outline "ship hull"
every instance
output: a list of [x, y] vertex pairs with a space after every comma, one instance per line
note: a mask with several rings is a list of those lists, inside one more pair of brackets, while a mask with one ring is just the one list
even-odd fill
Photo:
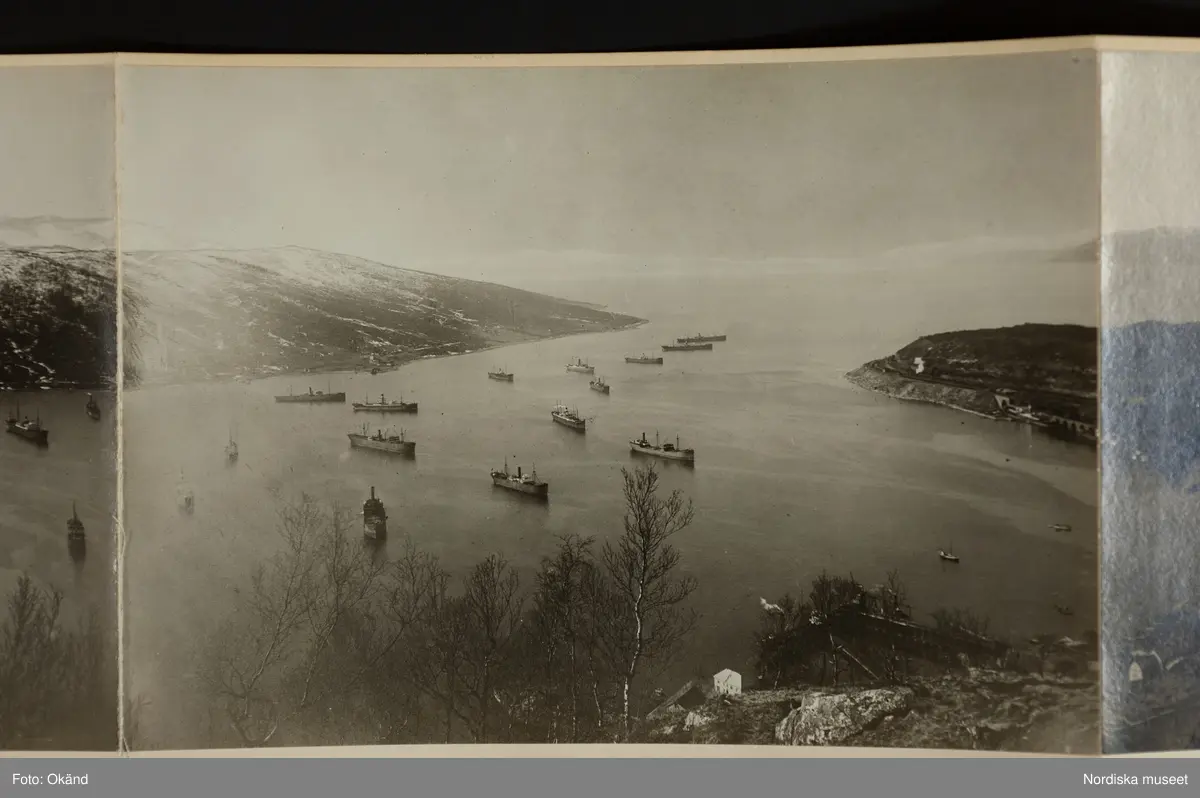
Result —
[[312, 395], [298, 395], [276, 396], [274, 400], [278, 403], [345, 403], [347, 394], [343, 393]]
[[504, 375], [496, 374], [489, 373], [488, 378], [497, 381], [513, 382], [513, 375], [511, 374]]
[[706, 344], [691, 344], [665, 345], [661, 346], [663, 351], [709, 351], [713, 350], [713, 345], [710, 343]]
[[366, 405], [359, 403], [355, 403], [352, 409], [356, 412], [364, 411], [373, 412], [418, 413], [418, 408], [417, 403], [398, 405]]
[[348, 434], [352, 448], [362, 448], [394, 454], [409, 456], [415, 454], [416, 443], [411, 441], [395, 442], [373, 440], [368, 436]]
[[502, 476], [493, 476], [492, 479], [494, 487], [502, 488], [511, 492], [536, 498], [548, 498], [548, 484], [531, 484], [515, 482]]
[[694, 464], [695, 460], [695, 453], [675, 452], [671, 452], [643, 447], [631, 442], [630, 447], [631, 452], [640, 455], [690, 464]]
[[606, 395], [610, 394], [610, 387], [608, 386], [598, 387], [593, 385], [590, 390]]
[[586, 429], [586, 421], [583, 420], [577, 421], [560, 417], [552, 414], [552, 419], [555, 423], [576, 431], [584, 432]]
[[566, 369], [569, 372], [589, 374], [594, 374], [595, 368], [593, 367], [567, 366]]
[[387, 525], [386, 520], [380, 519], [372, 519], [364, 521], [363, 529], [364, 537], [369, 540], [378, 541], [382, 541], [387, 539]]
[[100, 420], [101, 414], [99, 408], [88, 407], [86, 410], [88, 417], [94, 420]]
[[717, 336], [699, 336], [687, 338], [680, 338], [676, 339], [678, 344], [690, 344], [716, 342], [724, 342], [728, 339], [726, 335], [719, 335]]
[[41, 445], [48, 445], [48, 430], [31, 430], [25, 429], [16, 424], [10, 423], [6, 423], [6, 430], [7, 432], [28, 441]]
[[629, 364], [660, 365], [664, 364], [663, 358], [631, 358], [627, 357], [624, 361]]

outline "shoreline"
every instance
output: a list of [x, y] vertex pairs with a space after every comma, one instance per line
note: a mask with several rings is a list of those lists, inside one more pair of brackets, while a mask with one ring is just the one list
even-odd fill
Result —
[[[1037, 429], [1047, 429], [1023, 419], [1002, 415], [993, 410], [985, 411], [980, 408], [993, 406], [990, 390], [968, 388], [941, 383], [910, 380], [888, 372], [876, 365], [882, 361], [871, 361], [844, 374], [844, 379], [859, 388], [897, 400], [938, 406], [991, 421], [1022, 424]], [[1062, 441], [1095, 448], [1096, 442], [1083, 436], [1066, 436]], [[990, 394], [986, 399], [984, 393]]]
[[224, 374], [193, 379], [175, 380], [150, 380], [140, 381], [135, 385], [122, 387], [125, 391], [215, 383], [252, 382], [280, 377], [315, 376], [349, 372], [370, 374], [370, 368], [377, 368], [377, 376], [393, 372], [413, 363], [431, 360], [438, 360], [493, 351], [512, 346], [532, 344], [591, 334], [606, 334], [637, 329], [650, 323], [649, 319], [641, 319], [629, 324], [597, 330], [570, 332], [518, 341], [495, 342], [467, 351], [417, 356], [403, 355], [387, 366], [357, 367], [349, 364], [329, 367], [317, 366], [306, 371], [286, 370], [262, 373], [230, 375]]

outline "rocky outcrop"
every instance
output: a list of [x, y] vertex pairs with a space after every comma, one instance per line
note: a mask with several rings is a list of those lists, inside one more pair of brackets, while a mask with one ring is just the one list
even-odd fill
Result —
[[935, 678], [914, 679], [904, 686], [818, 687], [744, 692], [741, 696], [722, 696], [690, 711], [680, 710], [658, 719], [649, 737], [659, 743], [831, 745], [863, 747], [938, 748], [1088, 754], [1097, 753], [1100, 718], [1099, 687], [1095, 676], [1071, 677], [976, 669]]
[[815, 692], [803, 697], [800, 706], [792, 711], [775, 727], [776, 742], [791, 745], [838, 745], [868, 729], [874, 728], [884, 719], [908, 710], [913, 696], [912, 690], [907, 688], [865, 690], [857, 693], [835, 693]]

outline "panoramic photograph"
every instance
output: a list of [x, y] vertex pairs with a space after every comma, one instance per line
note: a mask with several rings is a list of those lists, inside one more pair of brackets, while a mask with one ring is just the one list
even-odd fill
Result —
[[1200, 515], [1200, 414], [1196, 398], [1200, 391], [1196, 354], [1200, 341], [1200, 275], [1196, 253], [1200, 244], [1200, 160], [1190, 133], [1200, 122], [1200, 102], [1191, 90], [1200, 74], [1200, 53], [1103, 53], [1103, 244], [1104, 496], [1103, 612], [1105, 725], [1105, 753], [1131, 753], [1200, 748], [1200, 551], [1195, 534]]
[[1065, 51], [1032, 55], [669, 67], [273, 68], [119, 66], [123, 330], [125, 745], [130, 751], [395, 744], [662, 743], [888, 747], [1093, 754], [1099, 748], [1097, 101], [1095, 54]]
[[116, 751], [119, 739], [117, 578], [117, 283], [115, 245], [114, 75], [112, 66], [25, 67], [0, 66], [0, 102], [6, 117], [0, 125], [0, 173], [8, 189], [0, 196], [0, 405], [6, 432], [0, 443], [0, 595], [0, 751]]

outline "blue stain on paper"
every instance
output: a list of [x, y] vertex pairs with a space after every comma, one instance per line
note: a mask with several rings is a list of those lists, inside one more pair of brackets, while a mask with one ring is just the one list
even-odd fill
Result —
[[[1144, 322], [1119, 328], [1103, 330], [1102, 338], [1101, 403], [1106, 468], [1119, 467], [1132, 460], [1142, 463], [1162, 475], [1175, 489], [1181, 489], [1194, 478], [1200, 461], [1200, 323]], [[1189, 494], [1200, 491], [1198, 483], [1186, 487]]]

